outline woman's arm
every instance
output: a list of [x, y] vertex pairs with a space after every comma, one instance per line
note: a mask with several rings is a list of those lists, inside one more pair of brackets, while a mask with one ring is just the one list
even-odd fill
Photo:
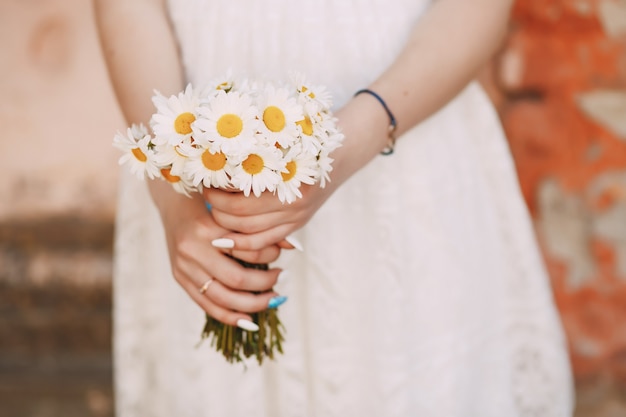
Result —
[[[369, 88], [378, 93], [385, 101], [398, 121], [397, 136], [401, 135], [430, 116], [452, 99], [470, 82], [501, 45], [506, 33], [512, 0], [439, 0], [434, 2], [430, 8], [418, 22], [402, 52], [395, 61]], [[388, 118], [379, 103], [371, 96], [359, 95], [342, 111], [342, 117], [361, 122], [365, 119], [362, 115], [378, 115], [374, 121], [354, 134], [347, 135], [344, 145], [334, 156], [351, 163], [338, 163], [334, 178], [342, 182], [372, 159], [386, 145]], [[369, 147], [363, 147], [363, 134], [368, 140]], [[356, 126], [350, 126], [351, 131]], [[358, 157], [353, 155], [360, 152]]]
[[101, 43], [112, 84], [125, 117], [132, 122], [147, 122], [155, 110], [151, 100], [155, 89], [166, 95], [177, 93], [184, 87], [183, 74], [176, 44], [168, 20], [164, 0], [95, 0], [96, 21], [99, 31]]
[[[395, 61], [377, 80], [367, 87], [379, 94], [385, 101], [398, 122], [396, 134], [400, 135], [426, 119], [453, 98], [468, 84], [501, 44], [506, 32], [512, 0], [439, 0], [434, 2], [413, 30], [402, 52]], [[389, 119], [381, 104], [369, 94], [359, 94], [336, 114], [345, 136], [344, 144], [333, 153], [334, 162], [331, 182], [324, 189], [314, 186], [303, 186], [304, 198], [290, 205], [281, 205], [274, 196], [263, 196], [243, 204], [237, 195], [211, 190], [205, 191], [205, 198], [212, 204], [216, 221], [224, 227], [249, 235], [237, 234], [228, 235], [235, 241], [238, 248], [258, 248], [280, 240], [285, 236], [304, 225], [329, 196], [347, 179], [373, 159], [387, 144]]]
[[[216, 224], [198, 194], [192, 199], [175, 192], [170, 185], [160, 181], [149, 181], [151, 195], [160, 212], [165, 229], [173, 273], [179, 283], [199, 305], [213, 317], [223, 322], [235, 325], [239, 319], [250, 319], [249, 315], [239, 312], [252, 312], [264, 310], [270, 298], [276, 294], [270, 291], [280, 271], [275, 269], [268, 272], [245, 269], [210, 244], [212, 240], [224, 236], [228, 231]], [[155, 88], [164, 94], [174, 94], [183, 89], [183, 76], [176, 44], [170, 27], [164, 0], [95, 0], [96, 16], [101, 42], [112, 83], [125, 118], [130, 123], [148, 122], [154, 110], [151, 98]], [[260, 251], [233, 251], [232, 255], [247, 261], [265, 263], [275, 260], [280, 252], [276, 246], [269, 246]], [[205, 294], [200, 294], [199, 288], [210, 279], [216, 279]], [[267, 291], [259, 296], [249, 291]]]

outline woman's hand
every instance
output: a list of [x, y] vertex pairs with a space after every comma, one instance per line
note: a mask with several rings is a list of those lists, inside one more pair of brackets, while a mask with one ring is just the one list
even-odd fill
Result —
[[267, 250], [268, 247], [280, 247], [286, 249], [291, 249], [295, 247], [289, 240], [288, 236], [306, 224], [317, 210], [330, 195], [331, 189], [323, 189], [316, 185], [311, 186], [302, 184], [301, 190], [303, 197], [290, 204], [280, 202], [276, 195], [266, 192], [257, 197], [253, 195], [246, 197], [241, 192], [231, 192], [215, 189], [205, 189], [204, 198], [212, 207], [211, 211], [214, 219], [221, 227], [233, 231], [224, 236], [233, 240], [235, 248], [242, 250], [251, 251]]
[[251, 321], [250, 315], [245, 314], [267, 309], [271, 299], [278, 295], [271, 290], [277, 279], [281, 269], [273, 269], [266, 271], [244, 268], [229, 256], [253, 263], [268, 263], [273, 261], [279, 256], [280, 248], [275, 245], [268, 245], [260, 250], [219, 249], [210, 244], [213, 240], [224, 237], [229, 231], [216, 223], [199, 195], [189, 198], [173, 191], [169, 185], [160, 181], [151, 181], [150, 186], [153, 197], [159, 208], [165, 230], [173, 275], [177, 281], [196, 303], [212, 317], [228, 325], [239, 325], [241, 319]]
[[378, 154], [387, 144], [388, 117], [378, 102], [370, 97], [360, 95], [352, 99], [346, 106], [336, 113], [339, 127], [345, 136], [342, 146], [330, 155], [334, 159], [331, 180], [323, 189], [318, 184], [301, 186], [302, 197], [290, 204], [280, 202], [276, 195], [266, 192], [257, 197], [253, 195], [246, 197], [240, 192], [231, 192], [214, 189], [205, 189], [203, 194], [206, 201], [211, 204], [213, 217], [220, 226], [234, 232], [224, 236], [234, 241], [236, 249], [257, 250], [274, 245], [287, 249], [293, 249], [294, 245], [289, 242], [288, 236], [305, 225], [322, 205], [343, 182]]

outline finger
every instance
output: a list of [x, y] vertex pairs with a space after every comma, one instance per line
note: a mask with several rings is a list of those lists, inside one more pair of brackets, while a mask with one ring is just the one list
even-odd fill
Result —
[[208, 289], [203, 295], [217, 305], [235, 311], [247, 313], [251, 313], [263, 311], [269, 308], [270, 300], [278, 295], [275, 291], [270, 291], [258, 294], [245, 291], [235, 291], [221, 284], [219, 281], [215, 280], [213, 284]]
[[268, 264], [275, 261], [280, 256], [281, 248], [277, 245], [272, 245], [262, 249], [250, 251], [246, 250], [240, 250], [236, 248], [232, 250], [232, 255], [234, 258], [242, 260], [246, 262], [258, 264]]
[[304, 249], [304, 248], [302, 244], [295, 236], [291, 235], [286, 237], [281, 241], [277, 243], [277, 246], [284, 249], [295, 249], [303, 253]]
[[212, 209], [224, 212], [228, 212], [241, 217], [252, 216], [268, 212], [279, 211], [283, 205], [277, 197], [271, 193], [263, 193], [258, 197], [252, 195], [245, 197], [242, 192], [233, 192], [217, 189], [204, 189], [203, 194], [204, 200], [211, 205]]
[[242, 216], [230, 211], [223, 211], [214, 207], [212, 211], [213, 218], [218, 225], [225, 229], [246, 234], [258, 233], [280, 224], [289, 223], [296, 217], [293, 212], [279, 211], [275, 211], [246, 216]]
[[242, 320], [252, 321], [252, 318], [248, 314], [230, 309], [224, 307], [214, 302], [203, 294], [201, 294], [197, 283], [190, 279], [181, 279], [180, 283], [183, 288], [189, 295], [208, 315], [217, 320], [228, 325], [237, 326], [238, 321], [244, 319]]
[[233, 233], [211, 241], [212, 246], [221, 250], [225, 254], [237, 259], [252, 263], [270, 263], [276, 260], [280, 254], [281, 247], [286, 249], [293, 249], [295, 245], [291, 245], [285, 241], [280, 248], [277, 244], [269, 242], [261, 248], [262, 241], [253, 248], [250, 244], [248, 247], [241, 248], [234, 239], [236, 238], [245, 245], [248, 240], [245, 235], [237, 233]]
[[[252, 318], [247, 313], [251, 313], [263, 311], [269, 308], [275, 308], [286, 301], [286, 297], [282, 297], [273, 291], [256, 294], [244, 291], [235, 291], [223, 285], [216, 279], [210, 278], [201, 285], [197, 279], [191, 279], [189, 275], [179, 273], [177, 280], [183, 288], [196, 303], [209, 315], [219, 321], [234, 326], [238, 326], [241, 319], [251, 322]], [[186, 266], [192, 271], [195, 269], [192, 263]], [[202, 275], [196, 271], [195, 275]]]
[[243, 312], [235, 311], [227, 306], [213, 302], [204, 296], [215, 282], [214, 278], [206, 273], [195, 263], [181, 259], [176, 264], [176, 268], [174, 271], [174, 276], [176, 280], [196, 304], [212, 317], [221, 322], [236, 326], [238, 320], [243, 319], [250, 321], [252, 318]]
[[263, 270], [244, 267], [235, 260], [224, 255], [219, 255], [223, 257], [219, 262], [212, 262], [209, 260], [200, 260], [202, 268], [210, 276], [218, 277], [219, 281], [223, 284], [234, 290], [238, 290], [260, 292], [268, 291], [274, 286], [281, 271], [278, 267], [267, 270]]
[[187, 251], [180, 253], [173, 263], [173, 270], [182, 272], [182, 274], [175, 274], [175, 276], [187, 276], [197, 280], [200, 285], [211, 277], [216, 277], [224, 284], [235, 290], [240, 290], [260, 292], [270, 290], [276, 282], [280, 269], [274, 268], [266, 271], [244, 267], [231, 257], [210, 246], [207, 248], [205, 244], [187, 245]]
[[[231, 249], [234, 243], [231, 239], [218, 238], [213, 240], [203, 241], [195, 241], [191, 244], [185, 244], [183, 249], [179, 250], [179, 255], [173, 263], [173, 268], [179, 268], [188, 264], [198, 265], [194, 270], [188, 270], [184, 271], [188, 276], [195, 277], [203, 282], [210, 277], [218, 277], [221, 282], [234, 289], [241, 290], [262, 292], [270, 289], [275, 283], [279, 270], [275, 269], [268, 271], [263, 271], [245, 268], [232, 258]], [[261, 255], [264, 258], [271, 259], [273, 251], [278, 249], [272, 249]], [[254, 260], [251, 255], [249, 259]]]
[[282, 224], [273, 228], [260, 232], [251, 234], [233, 233], [226, 234], [223, 238], [231, 241], [234, 248], [239, 251], [258, 251], [271, 246], [275, 246], [287, 249], [293, 249], [299, 244], [293, 237], [289, 238], [296, 244], [290, 244], [286, 239], [293, 233], [296, 226], [293, 224]]

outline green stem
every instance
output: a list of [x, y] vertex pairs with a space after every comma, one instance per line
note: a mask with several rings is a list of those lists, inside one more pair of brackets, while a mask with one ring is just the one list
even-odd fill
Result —
[[[217, 352], [221, 352], [224, 357], [229, 363], [239, 362], [254, 355], [260, 365], [266, 357], [274, 360], [275, 351], [282, 353], [282, 344], [284, 327], [280, 321], [276, 309], [269, 309], [264, 311], [252, 314], [252, 318], [259, 327], [259, 332], [251, 332], [219, 322], [207, 314], [205, 324], [201, 335], [202, 339], [209, 339], [211, 346], [215, 348]], [[233, 258], [244, 267], [265, 270], [269, 269], [267, 264], [253, 264]]]

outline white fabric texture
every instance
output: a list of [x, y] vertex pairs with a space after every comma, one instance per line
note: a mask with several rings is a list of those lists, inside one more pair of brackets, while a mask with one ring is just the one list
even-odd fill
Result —
[[[275, 289], [290, 300], [280, 308], [280, 317], [287, 328], [285, 354], [259, 368], [252, 360], [246, 367], [228, 364], [206, 344], [198, 346], [204, 315], [172, 278], [161, 224], [143, 183], [124, 174], [120, 194], [115, 254], [114, 313], [116, 408], [118, 417], [330, 417], [335, 416], [384, 417], [564, 417], [572, 415], [573, 391], [565, 339], [503, 132], [490, 102], [478, 85], [472, 84], [443, 109], [399, 139], [394, 155], [378, 157], [341, 187], [298, 235], [305, 252], [288, 251], [275, 264], [288, 270], [291, 278]], [[234, 70], [279, 79], [292, 70], [304, 72], [313, 83], [327, 85], [338, 109], [357, 90], [368, 85], [393, 61], [429, 0], [266, 0], [262, 2], [237, 0], [170, 0], [170, 9], [189, 81], [197, 83]]]

